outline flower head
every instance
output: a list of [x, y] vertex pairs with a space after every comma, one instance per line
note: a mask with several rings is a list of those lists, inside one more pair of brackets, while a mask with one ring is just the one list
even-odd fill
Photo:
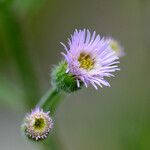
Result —
[[50, 112], [43, 112], [43, 110], [38, 107], [33, 110], [32, 111], [31, 113], [26, 115], [25, 118], [23, 126], [25, 131], [25, 133], [28, 137], [33, 139], [35, 140], [39, 140], [47, 138], [48, 134], [50, 133], [53, 128], [53, 120], [50, 118], [49, 113]]
[[111, 48], [114, 50], [119, 58], [125, 56], [125, 54], [124, 49], [120, 43], [120, 41], [119, 43], [116, 39], [112, 38], [109, 37], [108, 39], [110, 43]]
[[82, 81], [86, 87], [90, 84], [92, 84], [97, 90], [97, 85], [101, 87], [103, 86], [101, 85], [110, 86], [110, 84], [103, 78], [113, 76], [112, 73], [119, 69], [117, 65], [115, 64], [119, 63], [117, 55], [115, 53], [110, 46], [110, 42], [106, 39], [104, 38], [100, 38], [99, 34], [96, 37], [96, 32], [94, 31], [92, 35], [91, 35], [90, 31], [85, 29], [83, 30], [75, 30], [74, 34], [72, 35], [68, 42], [68, 49], [65, 44], [61, 43], [64, 47], [66, 51], [66, 54], [62, 53], [68, 65], [66, 72], [66, 73], [70, 73], [73, 74], [76, 80], [78, 87], [80, 87], [80, 81]]

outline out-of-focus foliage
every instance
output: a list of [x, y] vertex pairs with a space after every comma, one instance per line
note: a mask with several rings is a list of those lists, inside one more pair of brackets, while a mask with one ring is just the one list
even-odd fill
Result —
[[45, 1], [46, 0], [14, 0], [14, 5], [13, 3], [15, 11], [21, 15], [23, 15], [28, 14], [33, 15], [38, 11]]
[[1, 102], [4, 102], [2, 103], [13, 108], [14, 109], [19, 109], [21, 112], [21, 109], [24, 109], [25, 99], [23, 91], [17, 86], [13, 82], [8, 80], [8, 79], [5, 78], [0, 76], [0, 98]]
[[[0, 57], [3, 59], [0, 59], [1, 61], [1, 67], [8, 73], [10, 69], [6, 69], [2, 67], [6, 66], [5, 67], [8, 65], [9, 67], [12, 62], [15, 65], [11, 67], [15, 67], [22, 81], [21, 81], [23, 85], [26, 95], [27, 95], [26, 100], [28, 105], [30, 106], [29, 104], [35, 105], [35, 103], [39, 97], [38, 98], [39, 93], [38, 84], [37, 78], [32, 64], [27, 52], [26, 42], [24, 39], [22, 30], [20, 17], [24, 15], [22, 14], [32, 13], [34, 13], [30, 11], [35, 11], [40, 7], [42, 3], [42, 1], [35, 1], [37, 2], [31, 0], [29, 1], [12, 1], [1, 1], [0, 4], [0, 19], [1, 17], [0, 24], [0, 32], [1, 46], [0, 45], [1, 50]], [[37, 4], [39, 7], [35, 7]]]

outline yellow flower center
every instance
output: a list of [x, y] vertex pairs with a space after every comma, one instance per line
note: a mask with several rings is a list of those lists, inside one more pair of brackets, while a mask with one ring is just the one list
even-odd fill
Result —
[[87, 70], [91, 70], [94, 66], [94, 61], [89, 54], [81, 53], [78, 59], [78, 60], [80, 64], [80, 68], [86, 69]]
[[114, 51], [118, 51], [119, 47], [118, 49], [118, 44], [115, 42], [111, 42], [110, 47], [111, 45], [111, 47]]
[[45, 126], [45, 120], [42, 118], [36, 118], [33, 126], [34, 126], [35, 130], [43, 130]]

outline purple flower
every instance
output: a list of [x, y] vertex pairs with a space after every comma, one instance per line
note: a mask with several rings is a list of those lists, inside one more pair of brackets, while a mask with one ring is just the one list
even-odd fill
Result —
[[36, 107], [31, 113], [26, 115], [24, 121], [23, 127], [25, 131], [25, 134], [29, 137], [35, 140], [39, 140], [47, 138], [48, 134], [52, 131], [53, 127], [53, 121], [49, 115], [49, 112], [43, 112], [43, 110], [38, 107]]
[[125, 56], [124, 48], [123, 47], [120, 43], [121, 42], [119, 42], [115, 39], [111, 37], [108, 37], [109, 43], [110, 41], [110, 46], [115, 52], [120, 59], [121, 57]]
[[108, 39], [102, 38], [98, 35], [96, 37], [96, 33], [95, 31], [91, 34], [89, 30], [83, 29], [85, 30], [75, 30], [74, 34], [72, 36], [71, 34], [71, 39], [68, 39], [68, 48], [65, 44], [61, 43], [64, 47], [66, 51], [66, 54], [62, 53], [66, 60], [68, 64], [68, 69], [67, 67], [66, 73], [70, 73], [74, 75], [77, 82], [77, 86], [80, 87], [80, 81], [82, 81], [86, 87], [90, 84], [92, 84], [98, 90], [97, 85], [101, 87], [103, 86], [101, 85], [110, 86], [110, 84], [103, 78], [105, 77], [109, 77], [113, 76], [112, 73], [119, 69], [117, 65], [115, 65], [119, 63], [118, 59], [119, 59], [115, 53], [110, 46], [110, 43]]

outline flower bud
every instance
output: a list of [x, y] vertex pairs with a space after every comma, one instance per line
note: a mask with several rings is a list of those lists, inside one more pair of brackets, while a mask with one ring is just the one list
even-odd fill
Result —
[[79, 89], [81, 89], [82, 85], [82, 83], [83, 82], [79, 81], [80, 83], [80, 87], [78, 87], [76, 79], [74, 75], [68, 72], [67, 71], [67, 67], [68, 67], [66, 62], [65, 61], [61, 61], [63, 62], [59, 63], [59, 65], [54, 68], [52, 72], [52, 82], [53, 86], [54, 86], [59, 90], [66, 91], [64, 92], [70, 93], [75, 91]]
[[124, 48], [120, 43], [120, 42], [113, 38], [108, 38], [108, 39], [110, 42], [110, 47], [113, 48], [111, 49], [115, 51], [116, 55], [120, 58], [125, 56], [126, 55], [124, 49]]
[[38, 107], [36, 109], [32, 110], [32, 112], [31, 113], [26, 115], [22, 127], [25, 133], [25, 134], [27, 137], [37, 141], [40, 140], [47, 138], [50, 132], [52, 131], [53, 127], [53, 121], [49, 115], [49, 112], [43, 112], [43, 110]]

